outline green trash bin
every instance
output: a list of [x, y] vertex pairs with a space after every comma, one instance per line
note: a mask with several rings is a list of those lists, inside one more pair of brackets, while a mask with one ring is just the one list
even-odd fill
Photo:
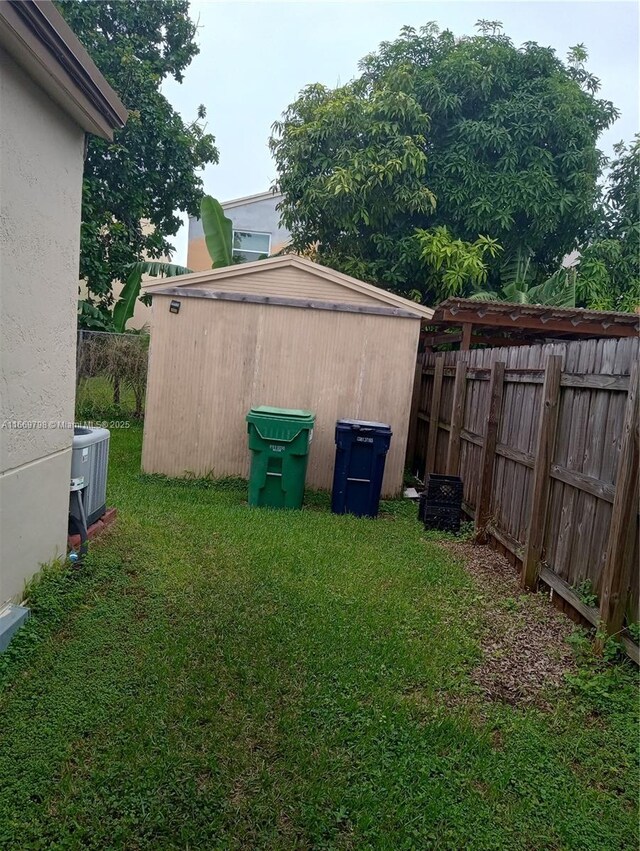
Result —
[[302, 505], [309, 447], [312, 437], [315, 415], [309, 411], [265, 406], [251, 407], [246, 417], [248, 425], [248, 444], [252, 454], [250, 471], [248, 501], [250, 505], [300, 509]]

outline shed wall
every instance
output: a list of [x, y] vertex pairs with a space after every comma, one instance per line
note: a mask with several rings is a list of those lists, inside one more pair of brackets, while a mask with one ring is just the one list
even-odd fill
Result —
[[248, 476], [249, 468], [245, 415], [250, 407], [261, 404], [312, 410], [317, 414], [306, 483], [313, 488], [331, 488], [335, 450], [333, 429], [338, 418], [354, 418], [389, 422], [394, 433], [385, 471], [383, 496], [396, 495], [401, 488], [420, 320], [191, 298], [183, 298], [179, 315], [169, 313], [169, 297], [156, 294], [154, 301], [142, 464], [144, 471], [182, 477], [187, 474], [222, 476], [231, 475]]

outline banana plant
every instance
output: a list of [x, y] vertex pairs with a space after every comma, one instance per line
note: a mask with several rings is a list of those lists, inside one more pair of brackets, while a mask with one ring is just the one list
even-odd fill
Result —
[[530, 253], [520, 250], [504, 261], [500, 271], [502, 285], [499, 291], [479, 291], [472, 294], [471, 299], [481, 301], [498, 301], [530, 305], [544, 305], [565, 308], [575, 307], [576, 299], [576, 272], [574, 268], [561, 268], [548, 278], [539, 283], [534, 283], [534, 273], [532, 269]]
[[117, 333], [124, 333], [129, 319], [133, 316], [136, 302], [140, 294], [143, 275], [149, 275], [153, 277], [171, 277], [189, 273], [191, 270], [186, 267], [162, 261], [139, 261], [128, 267], [128, 273], [126, 281], [119, 298], [114, 307], [112, 317], [113, 330]]
[[212, 264], [212, 268], [219, 268], [231, 265], [233, 261], [232, 246], [232, 221], [225, 216], [223, 208], [217, 200], [210, 196], [204, 195], [201, 204], [201, 219], [206, 245]]
[[[112, 317], [113, 330], [119, 333], [124, 333], [128, 321], [133, 315], [136, 302], [140, 294], [143, 275], [149, 275], [153, 277], [170, 277], [191, 273], [189, 268], [162, 261], [139, 261], [129, 266], [126, 281], [119, 298], [114, 307]], [[211, 196], [205, 195], [201, 202], [200, 213], [207, 249], [212, 262], [212, 268], [221, 268], [233, 264], [232, 243], [232, 222], [225, 214], [219, 202]]]

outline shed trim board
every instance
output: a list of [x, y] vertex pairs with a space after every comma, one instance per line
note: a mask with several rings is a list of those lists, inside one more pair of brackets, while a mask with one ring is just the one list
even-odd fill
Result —
[[256, 274], [279, 268], [288, 268], [309, 273], [353, 292], [365, 295], [384, 304], [409, 311], [425, 320], [430, 320], [433, 315], [432, 309], [393, 293], [336, 271], [294, 254], [288, 254], [267, 258], [263, 260], [167, 278], [160, 282], [143, 285], [144, 291], [152, 295], [168, 287], [191, 288], [217, 284], [222, 281], [250, 274]]
[[173, 287], [166, 289], [155, 291], [152, 296], [165, 296], [183, 298], [198, 298], [222, 301], [231, 301], [299, 308], [330, 311], [391, 316], [400, 318], [421, 319], [421, 315], [398, 308], [386, 307], [372, 305], [329, 302], [314, 300], [295, 299], [277, 296], [265, 296], [241, 292], [219, 291]]

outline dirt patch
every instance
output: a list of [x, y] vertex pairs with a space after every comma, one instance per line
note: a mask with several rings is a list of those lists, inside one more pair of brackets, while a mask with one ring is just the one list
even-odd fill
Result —
[[486, 626], [481, 641], [483, 657], [472, 673], [472, 680], [482, 691], [486, 699], [516, 705], [535, 705], [543, 709], [550, 709], [553, 691], [564, 684], [565, 674], [576, 672], [574, 655], [566, 640], [575, 628], [569, 619], [553, 607], [546, 594], [523, 593], [520, 589], [519, 578], [513, 567], [504, 557], [488, 546], [475, 545], [471, 543], [442, 542], [446, 549], [462, 561], [476, 583], [485, 615]]

